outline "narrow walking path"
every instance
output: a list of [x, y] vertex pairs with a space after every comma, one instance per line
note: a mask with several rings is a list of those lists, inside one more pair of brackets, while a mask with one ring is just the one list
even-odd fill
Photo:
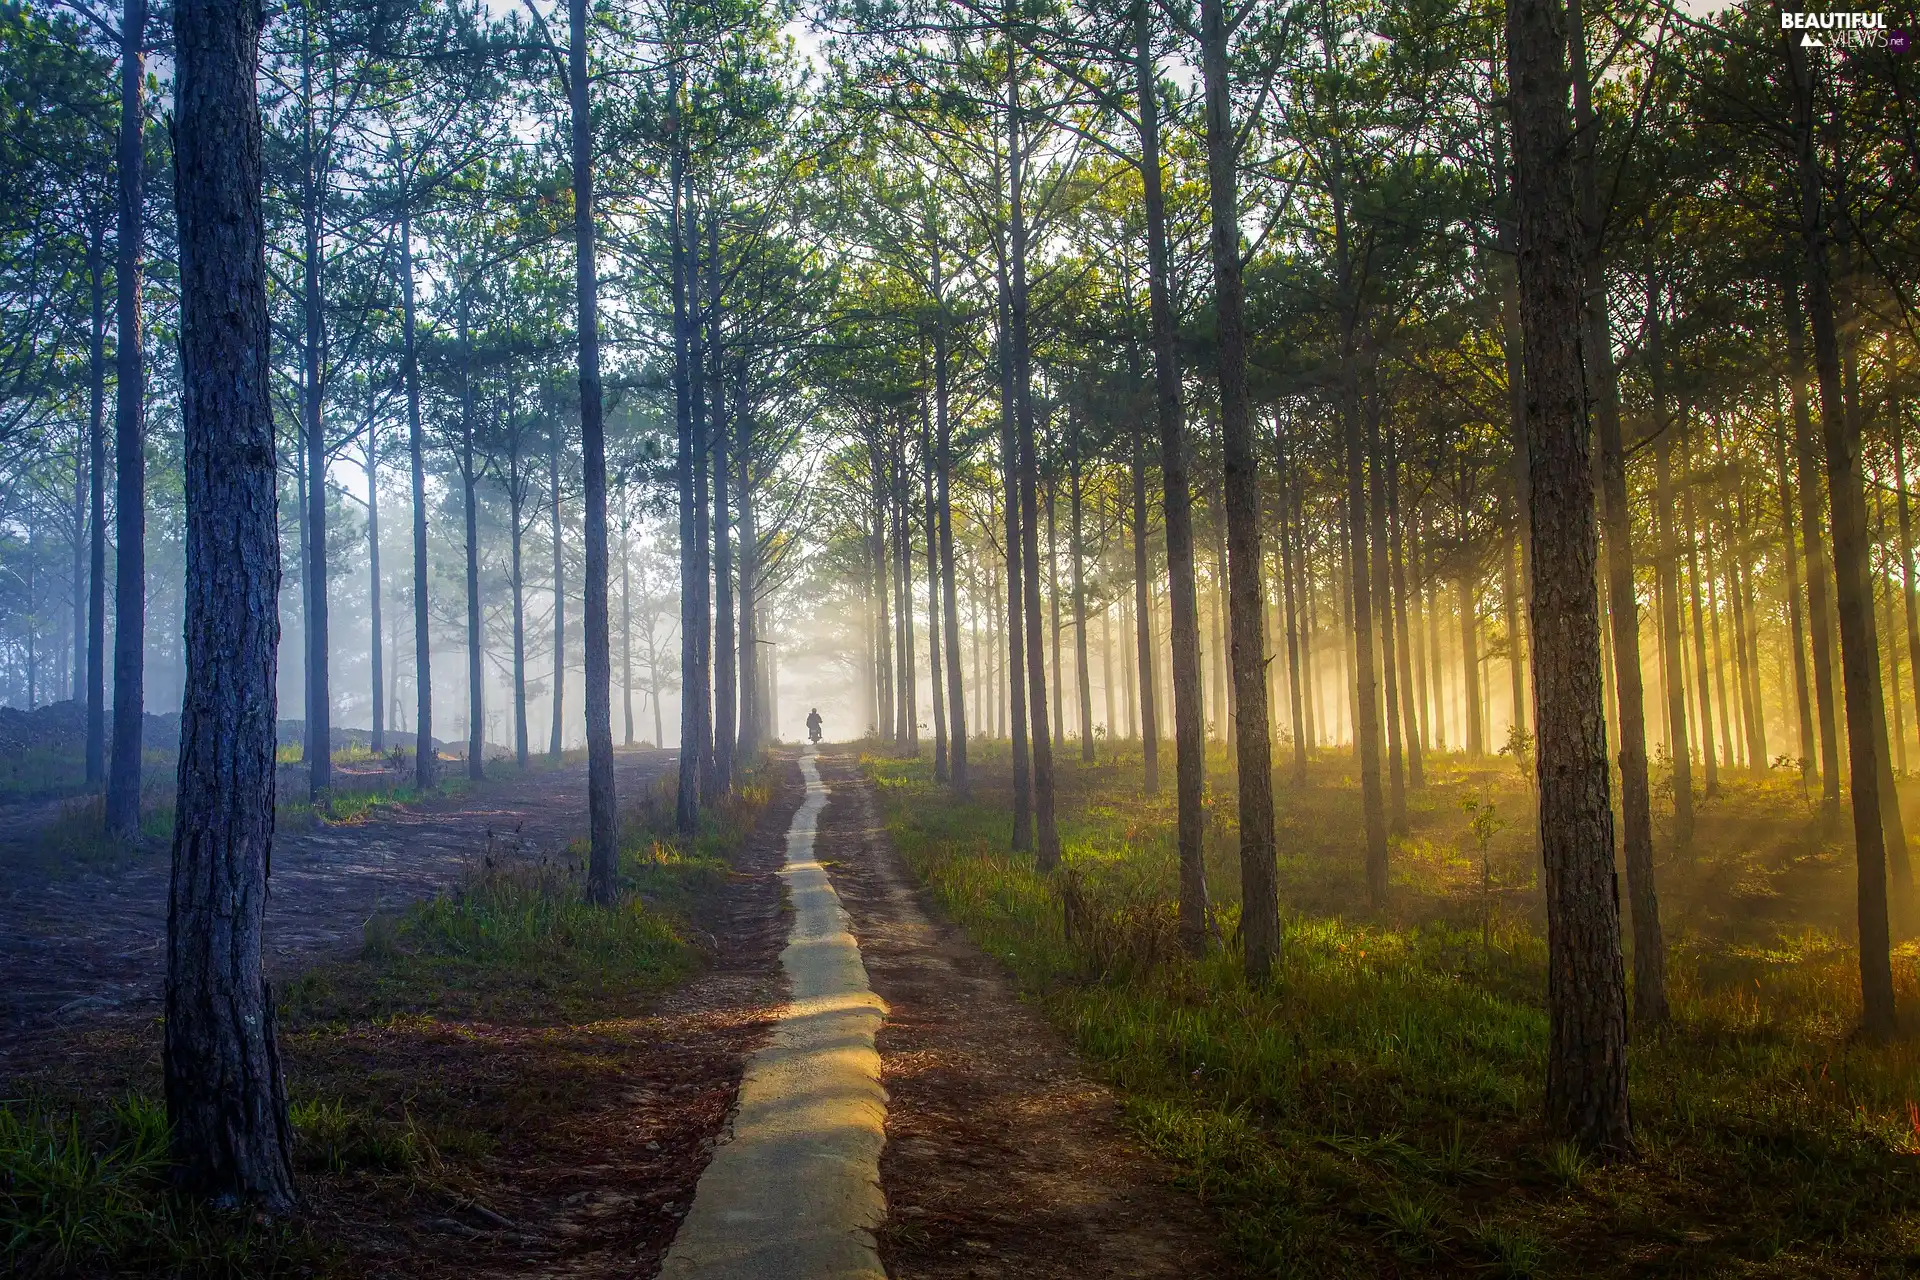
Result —
[[789, 828], [783, 871], [792, 910], [791, 929], [779, 961], [790, 983], [790, 997], [767, 1044], [748, 1060], [730, 1130], [714, 1153], [661, 1271], [666, 1280], [885, 1280], [874, 1238], [886, 1216], [878, 1175], [887, 1109], [875, 1043], [886, 1009], [868, 983], [866, 969], [832, 882], [816, 854], [816, 825], [829, 799], [811, 746], [798, 759], [807, 793]]
[[1003, 966], [942, 916], [929, 895], [918, 888], [888, 836], [871, 782], [852, 753], [835, 753], [820, 760], [833, 797], [820, 822], [822, 853], [847, 912], [872, 985], [889, 1010], [876, 1042], [888, 1101], [881, 1181], [889, 1217], [880, 1234], [880, 1256], [892, 1280], [1229, 1280], [1248, 1273], [1219, 1249], [1220, 1227], [1197, 1197], [1173, 1185], [1173, 1169], [1149, 1153], [1127, 1132], [1119, 1099], [1089, 1074], [1062, 1033], [1018, 994]]

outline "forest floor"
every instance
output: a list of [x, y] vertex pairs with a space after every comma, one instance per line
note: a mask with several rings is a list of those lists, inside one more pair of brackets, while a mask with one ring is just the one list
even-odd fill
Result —
[[[355, 809], [349, 821], [321, 821], [309, 811], [284, 812], [275, 840], [266, 932], [270, 973], [278, 978], [360, 945], [369, 918], [400, 915], [412, 904], [450, 888], [480, 857], [531, 859], [560, 854], [578, 834], [585, 808], [585, 761], [571, 760], [521, 775], [500, 764], [477, 791], [457, 778], [447, 794], [420, 802]], [[49, 801], [0, 809], [0, 1007], [0, 1065], [53, 1024], [95, 1021], [112, 1013], [149, 1017], [159, 1008], [168, 888], [168, 844], [156, 834], [111, 856], [60, 856], [59, 844], [76, 801]], [[623, 750], [616, 754], [617, 792], [626, 797], [642, 796], [674, 756], [653, 750]]]
[[[501, 783], [346, 831], [324, 829], [276, 842], [275, 890], [319, 886], [298, 942], [276, 941], [280, 1041], [290, 1100], [300, 1213], [269, 1224], [197, 1211], [167, 1190], [158, 1026], [151, 1006], [81, 1007], [12, 1039], [13, 1057], [0, 1062], [0, 1269], [36, 1274], [307, 1276], [445, 1280], [514, 1276], [623, 1277], [651, 1273], [674, 1233], [733, 1101], [742, 1065], [785, 998], [775, 961], [785, 932], [778, 869], [785, 825], [799, 799], [797, 769], [772, 760], [721, 806], [705, 809], [695, 838], [674, 836], [670, 755], [622, 753], [621, 904], [612, 912], [583, 901], [584, 769], [571, 767]], [[132, 885], [120, 889], [133, 925], [143, 920]], [[377, 878], [382, 907], [368, 915]], [[402, 891], [428, 896], [402, 907]], [[322, 941], [325, 919], [342, 928]]]
[[[33, 928], [37, 949], [0, 948], [5, 977], [35, 994], [0, 1060], [0, 1261], [30, 1274], [309, 1276], [415, 1280], [653, 1275], [695, 1198], [698, 1181], [726, 1126], [745, 1064], [781, 1018], [787, 994], [778, 959], [788, 931], [778, 868], [801, 788], [792, 756], [776, 754], [688, 840], [672, 835], [672, 779], [652, 756], [622, 758], [622, 908], [610, 913], [582, 901], [577, 768], [499, 783], [359, 824], [292, 833], [275, 847], [276, 901], [304, 892], [313, 910], [279, 918], [301, 932], [274, 955], [302, 1212], [278, 1224], [207, 1215], [169, 1192], [154, 988], [162, 951], [136, 940], [162, 928], [155, 866], [38, 880], [39, 907], [10, 902], [5, 928]], [[1241, 1266], [1217, 1247], [1221, 1225], [1125, 1127], [1120, 1100], [1084, 1070], [1065, 1036], [1020, 997], [1006, 966], [939, 918], [890, 843], [856, 754], [820, 757], [832, 793], [815, 846], [845, 907], [874, 989], [890, 1008], [876, 1045], [889, 1104], [880, 1178], [889, 1213], [877, 1243], [892, 1277], [1236, 1277]], [[37, 968], [68, 964], [66, 945], [93, 985], [60, 985]]]
[[[1529, 795], [1511, 761], [1429, 758], [1425, 787], [1409, 792], [1410, 832], [1392, 842], [1392, 889], [1384, 909], [1367, 903], [1358, 791], [1343, 752], [1315, 759], [1306, 785], [1276, 787], [1285, 942], [1272, 984], [1251, 988], [1240, 974], [1235, 809], [1225, 756], [1210, 759], [1205, 848], [1216, 945], [1197, 963], [1175, 946], [1172, 776], [1148, 794], [1136, 754], [1114, 761], [1103, 743], [1098, 765], [1055, 754], [1063, 870], [1040, 877], [1028, 855], [1008, 854], [1010, 771], [1005, 747], [976, 749], [973, 801], [958, 801], [932, 781], [927, 759], [865, 756], [885, 830], [931, 902], [998, 963], [1123, 1103], [1127, 1128], [1206, 1203], [1221, 1248], [1258, 1274], [1301, 1276], [1913, 1275], [1920, 1254], [1920, 1027], [1881, 1044], [1857, 1037], [1860, 982], [1852, 937], [1853, 869], [1844, 823], [1824, 825], [1793, 774], [1724, 773], [1688, 852], [1657, 841], [1673, 1020], [1665, 1029], [1636, 1027], [1629, 1058], [1637, 1156], [1605, 1167], [1541, 1131], [1547, 1023], [1543, 916]], [[1920, 950], [1908, 925], [1893, 956], [1897, 991], [1910, 1016], [1920, 1004]], [[1483, 848], [1471, 817], [1492, 805]]]

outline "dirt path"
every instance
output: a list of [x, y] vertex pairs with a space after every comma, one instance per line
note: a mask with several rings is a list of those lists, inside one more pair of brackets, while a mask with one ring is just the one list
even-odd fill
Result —
[[881, 1179], [889, 1216], [879, 1243], [888, 1274], [896, 1280], [930, 1277], [1086, 1280], [1091, 1277], [1229, 1277], [1242, 1274], [1212, 1244], [1217, 1231], [1200, 1205], [1170, 1185], [1170, 1171], [1135, 1147], [1123, 1133], [1115, 1097], [1088, 1078], [1056, 1030], [1019, 1000], [1001, 969], [956, 928], [935, 921], [888, 843], [866, 782], [849, 756], [820, 758], [833, 795], [821, 826], [819, 851], [851, 920], [873, 988], [891, 1010], [877, 1040], [889, 1103]]
[[789, 986], [770, 1039], [747, 1063], [728, 1131], [704, 1173], [660, 1274], [667, 1280], [761, 1280], [775, 1276], [804, 1280], [886, 1280], [875, 1247], [875, 1232], [885, 1217], [877, 1174], [886, 1109], [874, 1039], [886, 1011], [872, 991], [844, 911], [826, 872], [817, 859], [817, 819], [829, 800], [810, 746], [798, 758], [807, 793], [787, 832], [782, 874], [792, 914], [779, 963]]
[[[286, 973], [344, 946], [358, 945], [364, 921], [377, 910], [396, 910], [449, 886], [473, 859], [491, 850], [501, 857], [557, 853], [586, 830], [584, 763], [490, 782], [479, 792], [405, 810], [387, 810], [370, 822], [282, 832], [275, 841], [266, 932], [271, 972]], [[119, 870], [50, 877], [18, 864], [6, 867], [0, 905], [0, 1063], [44, 1028], [117, 1012], [149, 1014], [159, 1008], [168, 884], [167, 854], [158, 850]], [[669, 753], [638, 749], [616, 753], [617, 787], [622, 796], [637, 796], [674, 757]]]

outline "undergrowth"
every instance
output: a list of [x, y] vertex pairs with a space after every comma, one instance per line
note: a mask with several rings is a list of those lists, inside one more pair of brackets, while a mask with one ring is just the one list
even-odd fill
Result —
[[[1920, 1262], [1920, 1050], [1910, 1038], [1876, 1046], [1849, 1038], [1858, 1017], [1857, 975], [1835, 919], [1717, 913], [1700, 904], [1721, 894], [1737, 860], [1761, 881], [1779, 872], [1742, 834], [1771, 798], [1757, 791], [1710, 813], [1694, 860], [1662, 867], [1679, 922], [1671, 962], [1676, 1024], [1664, 1034], [1637, 1037], [1630, 1054], [1638, 1159], [1603, 1169], [1540, 1133], [1546, 1039], [1545, 962], [1524, 795], [1513, 781], [1437, 762], [1408, 840], [1396, 843], [1393, 906], [1382, 914], [1365, 909], [1357, 807], [1324, 768], [1308, 789], [1281, 788], [1284, 948], [1273, 984], [1251, 990], [1239, 974], [1234, 826], [1227, 805], [1211, 795], [1207, 847], [1215, 937], [1206, 959], [1186, 960], [1175, 947], [1171, 797], [1145, 797], [1138, 773], [1124, 766], [1061, 770], [1062, 870], [1047, 878], [1007, 848], [1006, 763], [988, 750], [969, 805], [933, 786], [924, 760], [869, 759], [895, 845], [948, 913], [1003, 962], [1122, 1093], [1132, 1125], [1218, 1213], [1230, 1244], [1264, 1275], [1903, 1275]], [[1479, 842], [1458, 799], [1469, 791], [1510, 811], [1512, 827], [1487, 859], [1500, 892], [1485, 891]], [[1912, 947], [1895, 956], [1902, 999], [1920, 999]]]

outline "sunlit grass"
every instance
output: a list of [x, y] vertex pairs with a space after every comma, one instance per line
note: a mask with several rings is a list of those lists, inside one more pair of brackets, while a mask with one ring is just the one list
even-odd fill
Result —
[[[1809, 894], [1805, 920], [1718, 914], [1714, 898], [1738, 862], [1769, 878], [1797, 852], [1750, 836], [1799, 806], [1797, 788], [1755, 782], [1706, 808], [1696, 855], [1661, 867], [1678, 918], [1671, 965], [1676, 1026], [1633, 1044], [1631, 1070], [1639, 1160], [1602, 1169], [1545, 1140], [1540, 1128], [1546, 1036], [1544, 949], [1530, 843], [1531, 805], [1515, 774], [1442, 759], [1412, 803], [1413, 835], [1395, 844], [1392, 906], [1379, 914], [1366, 909], [1357, 798], [1339, 784], [1340, 762], [1317, 762], [1313, 787], [1279, 792], [1285, 945], [1274, 984], [1254, 991], [1239, 976], [1232, 797], [1210, 792], [1207, 853], [1217, 937], [1208, 959], [1188, 963], [1168, 945], [1175, 877], [1171, 795], [1147, 797], [1129, 765], [1061, 771], [1062, 873], [1043, 878], [1005, 848], [1009, 829], [1004, 753], [984, 749], [976, 804], [954, 805], [931, 783], [925, 762], [870, 759], [894, 842], [946, 911], [1009, 968], [1122, 1092], [1135, 1130], [1218, 1210], [1228, 1240], [1261, 1271], [1274, 1274], [1849, 1274], [1899, 1270], [1919, 1262], [1920, 1045], [1859, 1043], [1857, 963], [1826, 893]], [[1470, 790], [1508, 817], [1491, 853], [1497, 892], [1484, 891], [1462, 795]], [[1895, 957], [1902, 999], [1920, 1002], [1914, 947]]]

